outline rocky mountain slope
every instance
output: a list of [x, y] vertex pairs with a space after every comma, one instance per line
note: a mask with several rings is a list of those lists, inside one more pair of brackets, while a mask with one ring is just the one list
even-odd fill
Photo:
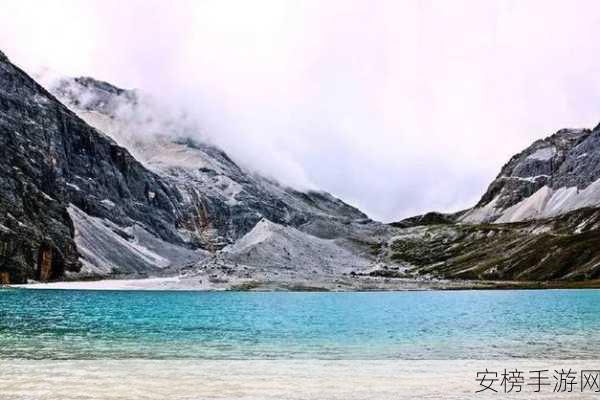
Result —
[[513, 223], [471, 224], [453, 224], [418, 226], [405, 229], [391, 240], [386, 250], [388, 259], [407, 266], [410, 273], [427, 274], [442, 278], [509, 281], [586, 281], [600, 278], [600, 210], [596, 208], [585, 208], [556, 217]]
[[299, 274], [336, 274], [342, 270], [365, 270], [378, 261], [369, 250], [372, 244], [389, 237], [390, 227], [372, 221], [357, 209], [324, 192], [300, 192], [242, 169], [218, 148], [191, 138], [197, 128], [136, 92], [124, 90], [90, 78], [65, 79], [50, 87], [52, 95], [2, 55], [0, 59], [0, 135], [3, 166], [0, 175], [0, 283], [125, 276], [170, 275], [184, 273], [188, 276], [202, 274], [210, 267], [213, 281], [244, 262], [244, 268], [258, 268], [274, 277], [280, 267]]
[[53, 93], [85, 120], [127, 148], [148, 168], [174, 187], [181, 195], [180, 207], [185, 215], [193, 216], [180, 229], [181, 234], [209, 252], [205, 258], [185, 267], [186, 276], [209, 274], [203, 278], [219, 283], [233, 272], [240, 272], [240, 279], [290, 282], [303, 275], [302, 280], [322, 281], [325, 275], [337, 276], [352, 270], [365, 270], [376, 264], [377, 258], [370, 250], [370, 245], [388, 239], [393, 228], [371, 220], [363, 213], [327, 193], [313, 191], [301, 192], [241, 168], [221, 150], [200, 140], [190, 138], [198, 135], [198, 127], [184, 121], [174, 121], [175, 117], [143, 94], [117, 88], [107, 83], [88, 78], [61, 79], [49, 87]]
[[403, 231], [388, 242], [383, 250], [387, 259], [405, 265], [411, 273], [432, 275], [437, 277], [485, 280], [546, 281], [592, 282], [600, 277], [600, 126], [590, 130], [562, 130], [547, 138], [537, 141], [522, 152], [511, 158], [474, 208], [455, 214], [430, 213], [395, 223]]
[[582, 130], [564, 129], [549, 137], [535, 142], [522, 152], [514, 156], [502, 169], [499, 175], [491, 184], [479, 203], [460, 219], [465, 222], [512, 222], [556, 216], [580, 208], [600, 205], [600, 126], [590, 130]]

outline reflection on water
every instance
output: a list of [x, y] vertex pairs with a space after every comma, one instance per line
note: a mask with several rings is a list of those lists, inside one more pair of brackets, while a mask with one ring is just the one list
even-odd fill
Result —
[[561, 358], [594, 359], [600, 346], [600, 290], [411, 292], [341, 293], [130, 292], [35, 290], [0, 290], [0, 358], [43, 359], [326, 359], [336, 360], [359, 359], [448, 359]]

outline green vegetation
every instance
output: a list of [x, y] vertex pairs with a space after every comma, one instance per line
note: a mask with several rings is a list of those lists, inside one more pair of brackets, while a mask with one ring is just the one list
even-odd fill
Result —
[[387, 253], [390, 260], [400, 264], [409, 264], [415, 272], [446, 278], [510, 281], [568, 281], [573, 282], [600, 279], [600, 209], [582, 209], [555, 218], [510, 224], [450, 224], [422, 226], [406, 229], [390, 242]]

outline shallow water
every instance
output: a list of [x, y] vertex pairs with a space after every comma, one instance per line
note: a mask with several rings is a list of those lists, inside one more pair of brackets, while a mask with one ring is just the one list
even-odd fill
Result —
[[[0, 360], [0, 399], [5, 400], [107, 400], [128, 399], [167, 400], [232, 399], [239, 400], [326, 399], [345, 400], [482, 399], [597, 399], [599, 395], [594, 388], [582, 387], [579, 377], [579, 371], [597, 369], [600, 365], [597, 361], [514, 360], [484, 361], [460, 360], [440, 361], [422, 360], [410, 361], [394, 360], [372, 361], [340, 360], [334, 361], [312, 360], [212, 360], [102, 360], [84, 361]], [[476, 378], [478, 371], [493, 371], [501, 374], [504, 368], [522, 370], [524, 379], [520, 390], [505, 391], [499, 380], [491, 386], [496, 391], [483, 390]], [[555, 370], [570, 369], [574, 372], [577, 382], [567, 391], [554, 392], [556, 385]], [[530, 377], [531, 369], [548, 369], [548, 384], [537, 393]]]
[[433, 360], [530, 358], [541, 359], [595, 359], [600, 348], [600, 290], [403, 292], [343, 293], [295, 293], [82, 291], [2, 289], [0, 293], [0, 359], [112, 359], [283, 360], [306, 359], [345, 360], [361, 359], [376, 360], [416, 359]]

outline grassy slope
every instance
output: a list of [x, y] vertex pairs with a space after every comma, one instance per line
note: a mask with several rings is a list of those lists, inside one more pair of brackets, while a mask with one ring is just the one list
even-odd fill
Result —
[[413, 272], [447, 278], [474, 279], [509, 281], [559, 281], [563, 287], [569, 281], [571, 286], [584, 281], [590, 284], [600, 279], [600, 209], [582, 209], [555, 218], [509, 224], [443, 224], [413, 227], [402, 230], [400, 234], [390, 241], [386, 251], [386, 256], [389, 260], [402, 264], [409, 264]]

